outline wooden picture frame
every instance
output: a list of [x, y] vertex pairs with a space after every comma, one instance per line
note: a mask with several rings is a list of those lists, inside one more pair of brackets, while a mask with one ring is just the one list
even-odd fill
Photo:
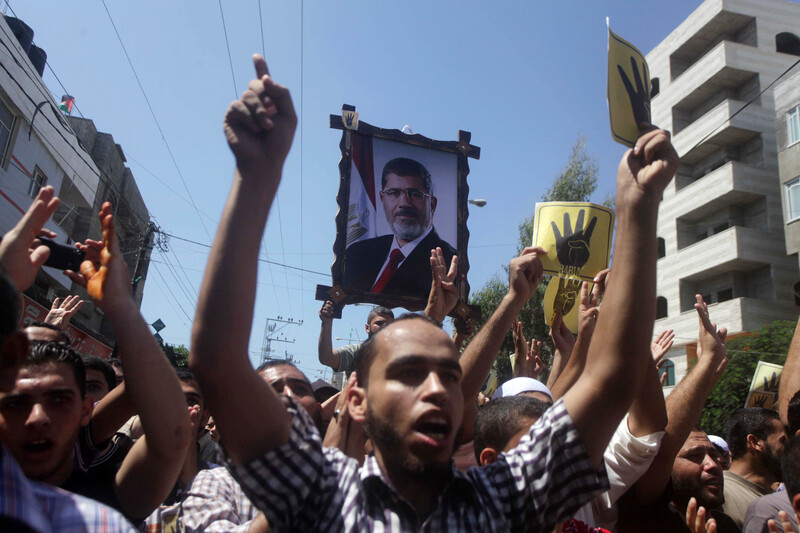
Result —
[[[416, 134], [407, 134], [399, 130], [378, 128], [359, 120], [354, 106], [343, 105], [342, 115], [330, 115], [330, 128], [342, 130], [339, 191], [337, 196], [336, 237], [333, 249], [336, 258], [331, 268], [332, 287], [317, 285], [316, 299], [333, 301], [336, 308], [335, 316], [341, 316], [341, 308], [346, 304], [367, 303], [416, 311], [424, 309], [430, 289], [430, 249], [441, 245], [447, 262], [454, 252], [460, 258], [456, 283], [460, 301], [450, 314], [464, 321], [480, 311], [467, 305], [469, 294], [468, 228], [468, 158], [480, 159], [480, 148], [470, 144], [471, 133], [459, 130], [458, 141], [438, 141]], [[401, 245], [405, 251], [414, 248], [391, 276], [381, 282], [386, 270], [391, 269], [390, 250]]]

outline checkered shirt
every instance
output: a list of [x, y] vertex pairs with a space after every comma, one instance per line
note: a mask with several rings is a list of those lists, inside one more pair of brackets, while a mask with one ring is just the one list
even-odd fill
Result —
[[374, 457], [368, 457], [363, 467], [337, 449], [323, 448], [319, 434], [309, 416], [290, 398], [282, 397], [292, 420], [290, 438], [286, 444], [268, 452], [262, 457], [242, 466], [227, 465], [255, 505], [264, 512], [272, 528], [277, 531], [376, 531], [473, 532], [530, 531], [551, 531], [596, 494], [608, 488], [604, 465], [594, 470], [583, 444], [562, 401], [557, 402], [532, 428], [513, 451], [500, 455], [498, 461], [484, 468], [471, 468], [465, 474], [453, 468], [452, 478], [439, 496], [437, 506], [424, 522], [420, 522], [413, 508], [395, 492]]
[[87, 498], [50, 486], [28, 480], [5, 446], [0, 446], [0, 516], [14, 519], [39, 533], [59, 532], [64, 533], [91, 533], [95, 532], [112, 533], [135, 533], [133, 526], [119, 513], [111, 508]]
[[246, 533], [250, 526], [250, 522], [255, 518], [259, 511], [247, 497], [241, 487], [234, 479], [226, 468], [218, 467], [200, 471], [189, 488], [181, 505], [181, 517], [186, 532], [203, 532], [214, 533], [219, 532]]

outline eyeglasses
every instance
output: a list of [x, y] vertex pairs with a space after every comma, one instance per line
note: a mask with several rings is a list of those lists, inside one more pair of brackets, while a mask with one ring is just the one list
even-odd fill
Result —
[[388, 189], [384, 189], [382, 193], [388, 196], [392, 200], [399, 200], [404, 193], [410, 201], [422, 201], [426, 197], [432, 197], [432, 195], [423, 191], [423, 190], [416, 188], [401, 189], [397, 188], [392, 188]]

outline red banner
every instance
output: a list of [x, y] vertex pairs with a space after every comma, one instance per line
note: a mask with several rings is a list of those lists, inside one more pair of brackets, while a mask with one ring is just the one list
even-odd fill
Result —
[[[99, 341], [84, 331], [70, 324], [65, 331], [71, 341], [70, 346], [82, 355], [91, 355], [100, 357], [105, 359], [110, 357], [112, 353], [112, 348]], [[23, 328], [35, 321], [43, 322], [49, 310], [23, 294], [22, 310], [20, 319], [19, 328]]]

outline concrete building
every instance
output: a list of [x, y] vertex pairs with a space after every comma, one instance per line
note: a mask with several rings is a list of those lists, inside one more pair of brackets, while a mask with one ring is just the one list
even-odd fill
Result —
[[[43, 185], [52, 185], [61, 200], [61, 205], [46, 226], [57, 234], [56, 242], [69, 244], [89, 238], [100, 239], [101, 231], [97, 215], [103, 202], [110, 199], [114, 204], [117, 231], [120, 237], [123, 253], [134, 279], [142, 278], [135, 286], [136, 300], [140, 305], [152, 246], [152, 230], [147, 209], [129, 169], [124, 166], [124, 154], [111, 135], [97, 132], [92, 121], [66, 115], [62, 112], [42, 78], [46, 54], [32, 43], [33, 31], [18, 19], [0, 17], [0, 123], [0, 236], [16, 224]], [[61, 271], [46, 267], [39, 273], [33, 286], [26, 291], [25, 314], [27, 319], [42, 319], [54, 298], [78, 293], [86, 302], [72, 321], [82, 332], [107, 345], [113, 344], [113, 335], [100, 310], [95, 308], [83, 289], [75, 285]], [[94, 343], [83, 334], [81, 347]], [[82, 334], [75, 330], [69, 334], [75, 339]]]
[[[800, 249], [800, 70], [775, 86], [774, 93], [776, 112], [776, 132], [780, 181], [782, 189], [783, 210], [785, 225], [785, 232], [786, 252], [797, 262]], [[794, 293], [796, 299], [800, 299], [800, 284], [795, 284]]]
[[694, 294], [702, 294], [710, 304], [709, 311], [714, 322], [726, 326], [731, 333], [751, 331], [777, 319], [796, 319], [798, 311], [791, 291], [800, 278], [797, 261], [786, 256], [776, 144], [775, 105], [772, 90], [762, 91], [798, 58], [776, 50], [776, 36], [799, 26], [800, 4], [781, 0], [707, 0], [646, 56], [652, 79], [658, 78], [659, 92], [652, 99], [652, 122], [670, 131], [682, 163], [677, 175], [665, 191], [658, 222], [659, 253], [657, 290], [659, 315], [654, 330], [675, 329], [677, 343], [669, 355], [674, 365], [675, 383], [686, 373], [687, 357], [698, 330]]

